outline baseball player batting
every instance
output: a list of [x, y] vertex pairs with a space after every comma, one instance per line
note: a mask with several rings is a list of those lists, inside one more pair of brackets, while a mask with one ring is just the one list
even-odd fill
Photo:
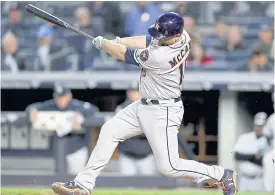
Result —
[[119, 112], [102, 126], [100, 135], [97, 143], [84, 170], [78, 174], [74, 180], [66, 183], [57, 182], [52, 184], [52, 188], [54, 192], [60, 195], [87, 195], [91, 193], [95, 185], [96, 179], [106, 165], [109, 161], [118, 143], [137, 135], [144, 133], [148, 140], [152, 149], [159, 171], [164, 175], [168, 177], [179, 178], [187, 178], [191, 179], [195, 182], [208, 182], [211, 186], [218, 185], [222, 186], [224, 195], [234, 195], [237, 193], [236, 184], [236, 171], [225, 169], [220, 166], [210, 166], [191, 160], [179, 159], [177, 133], [183, 117], [184, 110], [181, 98], [181, 88], [186, 61], [188, 55], [190, 51], [191, 41], [190, 37], [184, 29], [184, 21], [182, 17], [176, 13], [166, 13], [158, 17], [155, 24], [148, 29], [150, 36], [142, 36], [123, 38], [117, 38], [116, 41], [108, 40], [100, 36], [95, 38], [92, 42], [94, 47], [100, 50], [101, 49], [118, 59], [124, 61], [129, 64], [140, 66], [141, 70], [139, 89], [141, 94], [141, 99], [131, 104]]

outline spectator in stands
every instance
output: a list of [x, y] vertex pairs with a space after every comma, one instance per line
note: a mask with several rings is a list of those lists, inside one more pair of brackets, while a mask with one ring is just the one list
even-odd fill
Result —
[[16, 25], [20, 24], [20, 23], [22, 19], [22, 14], [20, 10], [19, 10], [17, 6], [13, 8], [12, 8], [9, 14], [9, 17], [11, 24]]
[[27, 29], [27, 25], [23, 20], [23, 16], [21, 10], [22, 9], [19, 3], [15, 3], [17, 4], [13, 4], [13, 5], [10, 9], [9, 15], [9, 19], [10, 23], [4, 28], [8, 31], [10, 30], [11, 31], [16, 35], [17, 35], [17, 37], [20, 32], [21, 31]]
[[157, 18], [161, 13], [161, 11], [157, 5], [153, 5], [152, 3], [144, 1], [141, 1], [137, 2], [137, 6], [134, 8], [127, 14], [125, 22], [125, 27], [124, 32], [125, 36], [129, 36], [144, 35], [148, 34], [147, 29], [153, 24], [154, 24]]
[[227, 41], [225, 45], [215, 47], [220, 50], [230, 51], [234, 51], [243, 50], [245, 49], [245, 47], [242, 42], [242, 38], [240, 26], [236, 25], [232, 25], [228, 27]]
[[255, 49], [256, 49], [266, 54], [270, 59], [274, 60], [274, 52], [273, 54], [274, 49], [273, 46], [274, 48], [273, 40], [274, 42], [273, 36], [273, 32], [272, 28], [265, 24], [261, 26], [261, 29], [259, 33], [259, 40], [257, 44], [256, 42]]
[[124, 17], [122, 17], [122, 14], [119, 5], [120, 4], [116, 2], [106, 1], [89, 1], [87, 2], [89, 9], [93, 14], [94, 17], [99, 17], [103, 19], [104, 23], [105, 34], [112, 34], [115, 38], [115, 36], [119, 36], [120, 37], [124, 35], [124, 28], [123, 30], [124, 22]]
[[204, 37], [203, 38], [202, 44], [206, 47], [209, 48], [214, 48], [223, 47], [221, 46], [226, 45], [227, 35], [227, 26], [224, 22], [224, 21], [219, 19], [216, 23], [216, 31]]
[[[176, 5], [177, 6], [175, 10], [173, 11], [183, 16], [189, 15], [190, 16], [191, 16], [197, 20], [199, 16], [199, 11], [196, 6], [197, 6], [196, 2], [180, 1], [181, 2], [177, 2]], [[175, 3], [174, 1], [173, 3]]]
[[90, 12], [88, 8], [84, 7], [80, 7], [76, 9], [74, 14], [75, 16], [76, 21], [75, 26], [81, 30], [96, 37], [97, 36], [104, 35], [104, 25], [103, 20], [102, 20], [99, 18], [94, 18]]
[[199, 42], [201, 38], [196, 25], [196, 21], [193, 17], [189, 16], [184, 16], [184, 29], [187, 31], [191, 38], [192, 42], [192, 43]]
[[260, 112], [255, 115], [254, 120], [254, 131], [241, 135], [238, 139], [234, 148], [235, 155], [235, 159], [238, 163], [239, 167], [239, 185], [241, 191], [256, 191], [260, 192], [265, 191], [263, 181], [263, 171], [262, 164], [261, 160], [263, 156], [267, 151], [269, 147], [267, 140], [263, 135], [263, 128], [265, 124], [267, 118], [267, 114], [263, 112]]
[[[94, 62], [95, 57], [100, 55], [98, 50], [97, 50], [92, 46], [91, 41], [84, 37], [80, 35], [75, 34], [71, 37], [69, 37], [69, 42], [76, 50], [79, 56], [79, 70], [83, 71], [84, 70], [90, 70], [93, 68]], [[76, 21], [75, 26], [81, 30], [91, 35], [95, 36], [99, 35], [103, 35], [104, 31], [104, 22], [100, 17], [96, 17], [92, 16], [88, 8], [84, 7], [80, 7], [75, 10], [75, 19]]]
[[221, 41], [226, 41], [227, 37], [227, 29], [228, 29], [226, 24], [223, 22], [225, 21], [219, 20], [216, 22], [216, 38]]
[[19, 50], [18, 45], [18, 41], [16, 35], [9, 31], [3, 36], [2, 41], [2, 49], [3, 53], [1, 59], [1, 70], [4, 71], [9, 71], [13, 73], [15, 73], [21, 70], [25, 70], [26, 68], [26, 59], [22, 53], [17, 50]]
[[78, 132], [82, 129], [86, 129], [91, 127], [92, 118], [97, 111], [98, 113], [98, 108], [90, 103], [81, 101], [73, 98], [72, 94], [69, 88], [59, 85], [55, 85], [53, 96], [55, 98], [44, 102], [35, 103], [30, 105], [25, 109], [28, 115], [31, 123], [37, 123], [38, 119], [39, 112], [48, 111], [57, 111], [65, 113], [65, 112], [72, 111], [76, 113], [70, 120], [65, 123], [60, 125], [60, 128], [56, 130], [58, 137], [54, 135], [57, 139], [57, 141], [65, 142], [66, 154], [67, 171], [71, 174], [75, 174], [82, 170], [85, 166], [88, 159], [88, 150], [86, 144], [85, 137], [85, 133], [83, 134], [78, 133], [76, 134], [73, 132]]
[[[141, 135], [134, 137], [124, 141], [119, 144], [120, 157], [119, 161], [120, 165], [120, 171], [123, 175], [130, 176], [134, 176], [139, 174], [142, 175], [152, 175], [156, 174], [156, 167], [153, 154], [150, 146], [145, 136], [146, 135]], [[127, 92], [127, 97], [126, 101], [121, 104], [122, 105], [117, 106], [116, 111], [117, 113], [130, 104], [140, 99], [140, 94], [138, 90], [136, 89], [129, 89]]]
[[213, 61], [212, 57], [205, 54], [205, 52], [199, 43], [194, 43], [196, 44], [192, 44], [191, 51], [191, 52], [188, 57], [188, 65], [204, 66], [209, 64], [213, 63]]
[[78, 57], [76, 54], [75, 50], [67, 45], [67, 43], [62, 40], [60, 40], [54, 39], [55, 31], [55, 30], [52, 24], [46, 23], [40, 27], [37, 33], [39, 40], [38, 58], [38, 62], [34, 70], [56, 71], [61, 70], [77, 70], [78, 68]]
[[42, 69], [47, 70], [51, 70], [50, 59], [50, 55], [49, 57], [50, 52], [49, 52], [53, 37], [54, 33], [54, 27], [48, 24], [43, 24], [39, 29], [37, 33], [37, 35], [39, 39], [39, 43], [40, 45], [38, 50], [38, 54], [39, 60], [42, 66]]
[[261, 51], [254, 51], [250, 59], [249, 60], [248, 64], [245, 65], [239, 70], [244, 71], [252, 71], [250, 72], [259, 71], [267, 71], [272, 69], [272, 65], [268, 63], [268, 57]]

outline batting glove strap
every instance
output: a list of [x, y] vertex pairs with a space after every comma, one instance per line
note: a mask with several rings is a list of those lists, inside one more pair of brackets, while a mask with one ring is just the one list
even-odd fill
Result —
[[95, 38], [92, 42], [93, 46], [97, 49], [100, 50], [102, 47], [102, 40], [105, 39], [101, 36], [99, 36]]

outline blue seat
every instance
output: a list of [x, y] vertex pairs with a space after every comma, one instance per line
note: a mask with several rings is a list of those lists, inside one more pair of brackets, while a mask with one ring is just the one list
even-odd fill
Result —
[[259, 29], [261, 25], [261, 23], [249, 23], [251, 24], [246, 24], [246, 27], [249, 29]]
[[249, 59], [249, 58], [251, 55], [251, 51], [249, 50], [245, 51], [234, 51], [228, 52], [226, 57], [227, 61], [231, 61], [232, 62], [245, 60]]
[[249, 60], [244, 60], [242, 61], [228, 62], [230, 65], [230, 70], [235, 71], [240, 71], [244, 70], [246, 65], [248, 61]]
[[255, 16], [253, 17], [250, 16], [246, 17], [224, 17], [224, 21], [229, 24], [237, 24], [241, 25], [254, 24], [262, 24], [264, 20], [265, 22], [267, 19], [267, 17], [261, 17]]
[[212, 48], [218, 46], [222, 46], [220, 45], [224, 44], [224, 42], [220, 40], [215, 36], [217, 35], [210, 35], [206, 37], [202, 40], [202, 46], [205, 48]]
[[195, 71], [200, 70], [200, 66], [195, 66], [187, 63], [186, 67], [186, 71]]
[[222, 51], [214, 49], [208, 49], [207, 48], [206, 53], [210, 56], [216, 61], [225, 60], [226, 58], [226, 52], [224, 51]]
[[245, 39], [244, 38], [243, 43], [246, 47], [250, 47], [252, 45], [256, 43], [257, 39]]
[[201, 67], [201, 70], [208, 71], [228, 71], [230, 69], [229, 64], [225, 61], [215, 61], [213, 64], [209, 65], [208, 65]]
[[258, 31], [254, 30], [249, 31], [249, 30], [243, 35], [244, 37], [244, 39], [257, 39], [258, 37]]

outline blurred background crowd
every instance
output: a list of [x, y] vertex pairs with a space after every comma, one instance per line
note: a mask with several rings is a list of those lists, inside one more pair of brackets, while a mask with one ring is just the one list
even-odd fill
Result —
[[[96, 2], [69, 2], [65, 4], [61, 2], [31, 2], [35, 5], [52, 13], [76, 27], [93, 36], [103, 36], [112, 40], [117, 36], [123, 37], [147, 34], [147, 29], [161, 13], [172, 11], [179, 13], [184, 17], [186, 30], [191, 36], [193, 44], [191, 53], [188, 59], [187, 70], [194, 70], [251, 71], [272, 71], [274, 59], [274, 8], [274, 2], [261, 1], [257, 2], [180, 2], [110, 2], [98, 1]], [[101, 70], [137, 70], [137, 68], [116, 61], [109, 56], [94, 49], [90, 41], [74, 33], [55, 26], [29, 14], [25, 10], [26, 2], [1, 2], [1, 18], [2, 63], [1, 70], [10, 72], [27, 71], [78, 71]]]

